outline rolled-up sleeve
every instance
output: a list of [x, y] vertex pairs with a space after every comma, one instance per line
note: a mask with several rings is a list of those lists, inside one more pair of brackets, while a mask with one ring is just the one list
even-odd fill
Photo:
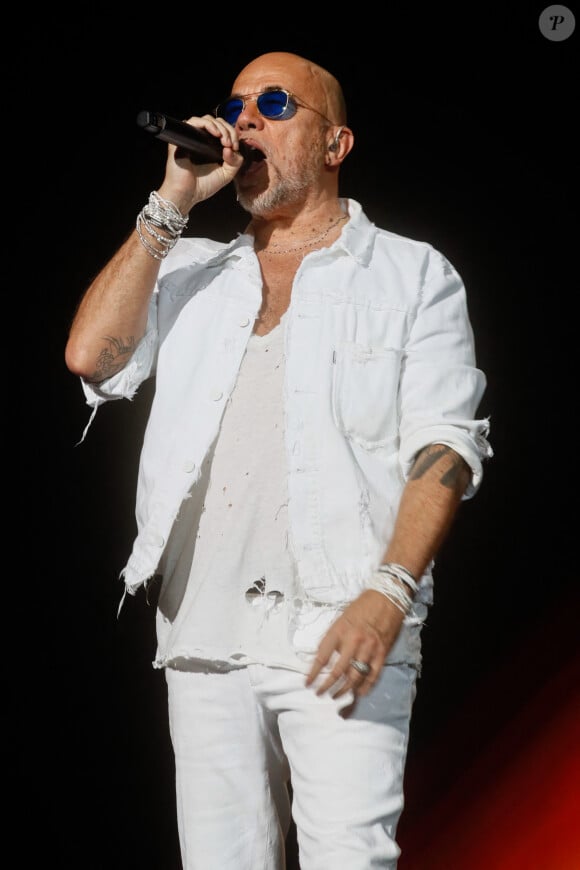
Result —
[[81, 378], [81, 384], [86, 402], [93, 410], [89, 420], [82, 434], [81, 442], [84, 440], [99, 407], [107, 401], [122, 399], [133, 399], [140, 385], [154, 373], [156, 363], [158, 344], [157, 313], [157, 293], [154, 293], [149, 306], [147, 327], [144, 335], [138, 343], [132, 356], [124, 368], [113, 376], [98, 383], [93, 383]]
[[401, 459], [404, 475], [408, 476], [416, 454], [428, 444], [441, 443], [449, 446], [462, 456], [471, 469], [472, 478], [463, 498], [471, 498], [479, 488], [483, 473], [483, 461], [494, 454], [487, 438], [490, 427], [489, 419], [476, 416], [486, 385], [485, 375], [476, 365], [473, 333], [468, 314], [465, 287], [457, 271], [439, 252], [430, 249], [418, 303], [404, 355], [401, 388]]

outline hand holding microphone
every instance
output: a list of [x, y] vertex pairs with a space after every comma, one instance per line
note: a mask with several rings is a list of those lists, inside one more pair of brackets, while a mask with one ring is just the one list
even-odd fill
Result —
[[[203, 130], [196, 128], [189, 124], [163, 114], [142, 110], [137, 117], [137, 123], [144, 130], [151, 133], [161, 140], [177, 146], [185, 150], [193, 163], [199, 165], [216, 162], [221, 164], [223, 160], [222, 155], [222, 146], [219, 139]], [[247, 162], [260, 159], [261, 155], [253, 149], [248, 148], [240, 141], [240, 152]]]
[[[234, 152], [234, 158], [224, 162], [223, 153], [224, 148], [219, 137], [193, 125], [158, 112], [142, 111], [137, 116], [137, 124], [143, 129], [163, 141], [176, 146], [176, 158], [188, 157], [191, 163], [200, 169], [184, 183], [184, 178], [177, 175], [180, 171], [175, 161], [168, 161], [166, 165], [166, 174], [159, 193], [176, 205], [182, 214], [186, 214], [196, 204], [211, 197], [220, 189], [232, 181], [240, 167], [240, 156], [247, 162], [253, 159], [250, 153], [253, 149], [245, 148], [244, 143], [240, 142], [238, 152]], [[216, 125], [220, 128], [226, 123], [219, 118]]]
[[163, 114], [146, 111], [140, 111], [137, 117], [137, 123], [144, 130], [151, 133], [161, 140], [177, 146], [186, 151], [194, 164], [223, 163], [222, 153], [223, 149], [219, 139], [203, 130], [195, 128], [191, 125]]

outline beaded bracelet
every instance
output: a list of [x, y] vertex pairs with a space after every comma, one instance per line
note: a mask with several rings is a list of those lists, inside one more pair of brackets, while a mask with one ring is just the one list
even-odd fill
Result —
[[[156, 191], [150, 193], [149, 200], [138, 215], [136, 221], [136, 231], [145, 250], [154, 258], [160, 260], [164, 259], [175, 245], [188, 223], [188, 216], [183, 216], [175, 204], [161, 197]], [[148, 236], [156, 241], [160, 248], [155, 247], [144, 234], [143, 229], [147, 232]], [[155, 227], [163, 230], [167, 235], [157, 233]]]

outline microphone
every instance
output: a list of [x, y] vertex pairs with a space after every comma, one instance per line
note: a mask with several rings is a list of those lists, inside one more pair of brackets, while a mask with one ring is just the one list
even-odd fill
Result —
[[143, 110], [137, 116], [137, 124], [147, 132], [151, 133], [160, 139], [184, 149], [194, 164], [223, 163], [222, 153], [223, 148], [218, 138], [202, 130], [163, 114]]

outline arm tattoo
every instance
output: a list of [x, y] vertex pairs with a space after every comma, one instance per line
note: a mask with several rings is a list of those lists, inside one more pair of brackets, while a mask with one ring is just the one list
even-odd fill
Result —
[[92, 380], [98, 382], [110, 377], [115, 374], [123, 368], [133, 353], [135, 348], [135, 339], [133, 335], [125, 339], [115, 338], [108, 336], [104, 338], [108, 342], [108, 346], [103, 349], [98, 357], [96, 370]]
[[420, 452], [410, 474], [410, 479], [415, 480], [420, 478], [440, 460], [444, 456], [449, 456], [451, 464], [442, 474], [440, 478], [441, 485], [454, 491], [464, 475], [466, 466], [464, 460], [450, 448], [445, 445], [431, 445]]

